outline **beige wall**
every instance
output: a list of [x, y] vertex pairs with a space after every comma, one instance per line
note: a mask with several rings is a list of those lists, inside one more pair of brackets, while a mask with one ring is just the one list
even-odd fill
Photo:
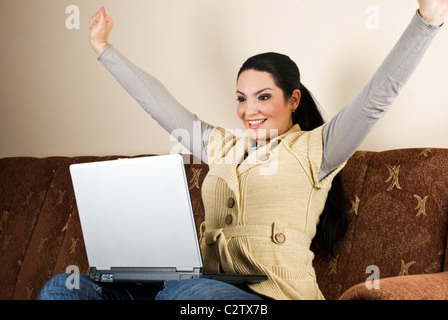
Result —
[[[88, 42], [88, 22], [92, 13], [103, 5], [116, 22], [110, 41], [121, 51], [137, 64], [160, 79], [170, 90], [176, 98], [205, 121], [230, 128], [240, 128], [240, 123], [236, 115], [235, 76], [241, 64], [248, 56], [265, 51], [276, 51], [288, 54], [300, 67], [304, 82], [318, 99], [329, 118], [351, 100], [369, 79], [409, 22], [417, 7], [417, 1], [409, 0], [319, 0], [81, 0], [0, 0], [0, 156], [100, 155], [115, 154], [169, 153], [175, 144], [120, 86], [98, 61]], [[412, 147], [448, 147], [448, 59], [448, 32], [445, 27], [438, 36], [420, 66], [389, 112], [360, 148], [370, 150]], [[65, 9], [72, 4], [79, 8], [80, 29], [68, 29], [65, 20], [73, 21]], [[372, 6], [380, 14], [368, 10]]]

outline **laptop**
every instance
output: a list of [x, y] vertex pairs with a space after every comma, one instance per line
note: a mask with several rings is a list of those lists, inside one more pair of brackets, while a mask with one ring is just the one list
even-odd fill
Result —
[[165, 155], [120, 159], [70, 165], [70, 169], [90, 270], [90, 279], [100, 282], [159, 283], [169, 280], [178, 280], [192, 278], [210, 278], [236, 284], [266, 280], [267, 276], [223, 274], [205, 274], [197, 235], [183, 158], [180, 154]]

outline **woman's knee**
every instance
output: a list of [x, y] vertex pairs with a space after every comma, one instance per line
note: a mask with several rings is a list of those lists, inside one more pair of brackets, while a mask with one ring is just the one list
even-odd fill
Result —
[[37, 299], [40, 300], [66, 300], [101, 299], [101, 287], [92, 281], [87, 275], [67, 273], [63, 273], [57, 275], [49, 280], [43, 287], [40, 292]]
[[239, 288], [224, 282], [202, 278], [195, 278], [191, 279], [188, 279], [176, 281], [166, 281], [164, 289], [156, 296], [156, 300], [260, 300], [260, 297], [253, 293], [247, 292]]

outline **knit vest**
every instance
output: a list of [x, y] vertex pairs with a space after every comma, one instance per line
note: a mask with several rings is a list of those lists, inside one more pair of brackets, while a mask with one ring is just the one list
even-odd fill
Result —
[[246, 132], [242, 137], [238, 138], [230, 132], [218, 127], [212, 131], [207, 147], [209, 170], [202, 187], [202, 194], [205, 211], [205, 221], [200, 243], [205, 271], [244, 274], [261, 274], [269, 276], [267, 281], [249, 284], [251, 289], [260, 294], [273, 299], [324, 299], [318, 287], [312, 262], [314, 257], [310, 246], [334, 176], [341, 170], [343, 165], [319, 182], [317, 177], [322, 159], [322, 126], [310, 132], [301, 131], [299, 125], [294, 125], [285, 133], [246, 157], [247, 152], [254, 142]]

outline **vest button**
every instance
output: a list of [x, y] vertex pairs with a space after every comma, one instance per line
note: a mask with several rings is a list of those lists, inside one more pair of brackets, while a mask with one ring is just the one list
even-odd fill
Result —
[[265, 162], [269, 160], [270, 157], [269, 154], [262, 154], [259, 158], [259, 159], [261, 162]]
[[225, 219], [225, 221], [227, 225], [231, 225], [233, 220], [233, 216], [230, 214], [228, 214]]
[[274, 236], [277, 243], [281, 244], [285, 242], [286, 240], [286, 238], [284, 234], [282, 233], [276, 233], [278, 234], [274, 234], [276, 235]]
[[229, 198], [227, 202], [228, 209], [229, 208], [233, 208], [235, 204], [235, 202], [234, 198]]

